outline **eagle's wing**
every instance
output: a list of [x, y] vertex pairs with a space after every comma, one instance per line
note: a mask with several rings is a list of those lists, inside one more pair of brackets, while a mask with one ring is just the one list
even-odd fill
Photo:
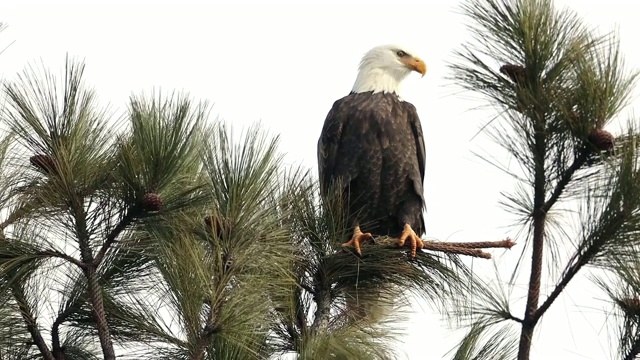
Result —
[[415, 106], [410, 103], [406, 102], [408, 118], [410, 122], [416, 146], [417, 155], [417, 159], [420, 175], [420, 179], [418, 184], [418, 179], [414, 179], [414, 186], [416, 191], [424, 201], [423, 188], [425, 173], [425, 163], [426, 159], [425, 152], [425, 147], [423, 133], [420, 120]]
[[343, 99], [335, 101], [326, 118], [323, 127], [318, 143], [317, 153], [318, 159], [318, 165], [320, 188], [324, 195], [331, 185], [332, 177], [336, 175], [336, 163], [338, 151], [341, 143], [344, 126], [348, 118], [347, 106], [342, 106]]

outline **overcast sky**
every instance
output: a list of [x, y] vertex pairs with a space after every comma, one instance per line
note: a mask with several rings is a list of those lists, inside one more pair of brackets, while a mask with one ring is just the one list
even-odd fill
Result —
[[[390, 43], [406, 45], [427, 62], [429, 72], [422, 80], [415, 74], [405, 81], [402, 97], [416, 105], [423, 124], [427, 155], [425, 190], [428, 210], [426, 221], [427, 237], [453, 241], [499, 240], [511, 235], [518, 242], [508, 216], [498, 205], [501, 191], [513, 190], [513, 180], [471, 154], [480, 151], [502, 160], [507, 160], [503, 151], [483, 136], [473, 138], [480, 126], [490, 119], [492, 113], [467, 110], [479, 104], [458, 95], [445, 78], [450, 73], [445, 64], [452, 59], [452, 51], [470, 36], [457, 13], [458, 1], [382, 2], [326, 2], [322, 4], [265, 4], [246, 2], [231, 5], [207, 1], [49, 1], [5, 0], [0, 3], [0, 21], [10, 26], [0, 37], [0, 48], [10, 45], [0, 57], [0, 73], [5, 78], [12, 78], [27, 65], [42, 62], [58, 73], [62, 73], [65, 54], [86, 60], [86, 79], [97, 91], [101, 100], [119, 114], [124, 110], [129, 96], [156, 89], [188, 91], [192, 96], [212, 102], [212, 118], [218, 116], [240, 127], [259, 121], [274, 134], [281, 134], [281, 149], [288, 153], [287, 161], [316, 168], [316, 143], [325, 117], [333, 102], [350, 91], [361, 55], [373, 46]], [[575, 280], [547, 314], [536, 334], [532, 359], [607, 359], [611, 352], [604, 326], [603, 295], [582, 276]], [[630, 65], [635, 66], [640, 59], [640, 47], [637, 43], [640, 26], [633, 1], [572, 1], [555, 2], [573, 8], [589, 23], [605, 30], [618, 29], [623, 51]], [[446, 353], [459, 339], [428, 307], [417, 304], [408, 327], [404, 348], [407, 359], [444, 359]], [[472, 265], [477, 274], [491, 278], [494, 261], [507, 279], [520, 251], [517, 247], [510, 251], [493, 251], [494, 260], [475, 260]], [[512, 296], [515, 315], [522, 316], [525, 280]], [[628, 115], [639, 102], [635, 101], [624, 113]]]

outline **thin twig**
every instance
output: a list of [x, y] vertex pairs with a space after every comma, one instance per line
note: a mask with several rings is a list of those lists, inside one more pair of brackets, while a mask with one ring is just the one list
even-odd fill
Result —
[[561, 178], [556, 185], [553, 192], [549, 198], [545, 202], [541, 207], [541, 211], [547, 213], [560, 197], [571, 180], [576, 172], [585, 164], [589, 154], [588, 152], [584, 151], [579, 156], [575, 158], [573, 162], [564, 172]]
[[86, 264], [79, 260], [73, 257], [63, 253], [53, 250], [46, 250], [44, 251], [40, 251], [35, 253], [34, 255], [38, 256], [47, 257], [54, 257], [58, 258], [63, 259], [77, 266], [82, 269], [86, 269]]
[[481, 251], [483, 250], [473, 248], [465, 247], [459, 247], [450, 245], [445, 243], [431, 242], [425, 242], [424, 245], [423, 250], [427, 250], [457, 254], [488, 259], [491, 259], [491, 254]]
[[127, 226], [131, 224], [135, 218], [136, 209], [134, 208], [129, 210], [129, 211], [112, 230], [108, 235], [105, 241], [93, 260], [93, 264], [98, 267], [103, 259], [105, 257], [106, 253], [115, 242], [120, 234], [124, 231]]
[[[536, 311], [532, 319], [537, 322], [544, 314], [566, 287], [574, 277], [598, 252], [603, 245], [615, 235], [615, 231], [611, 231], [604, 234], [600, 237], [599, 241], [592, 243], [584, 252], [572, 266], [568, 268], [561, 279], [540, 307]], [[615, 229], [622, 225], [626, 219], [622, 215], [618, 214], [610, 222], [615, 225], [611, 227]]]
[[523, 321], [522, 319], [515, 316], [511, 314], [509, 314], [507, 318], [506, 316], [506, 319], [516, 321], [514, 322], [522, 323]]

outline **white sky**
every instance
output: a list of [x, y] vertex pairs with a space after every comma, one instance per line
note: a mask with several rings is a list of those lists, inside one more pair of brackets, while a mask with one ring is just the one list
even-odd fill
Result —
[[[4, 78], [11, 78], [28, 64], [40, 61], [61, 74], [66, 53], [86, 60], [86, 80], [96, 88], [101, 99], [117, 111], [124, 111], [129, 95], [160, 88], [164, 91], [185, 90], [198, 99], [207, 99], [213, 103], [212, 117], [218, 116], [241, 127], [260, 120], [271, 132], [281, 134], [281, 149], [288, 153], [288, 160], [316, 168], [316, 143], [326, 114], [333, 102], [350, 91], [361, 55], [372, 46], [387, 43], [405, 44], [428, 63], [429, 71], [423, 79], [413, 76], [405, 82], [402, 97], [416, 105], [422, 120], [427, 154], [425, 193], [427, 201], [427, 236], [450, 241], [496, 240], [515, 235], [507, 214], [498, 205], [501, 191], [513, 190], [512, 180], [472, 155], [472, 150], [487, 151], [499, 159], [505, 159], [504, 152], [482, 136], [472, 139], [477, 130], [492, 114], [466, 111], [477, 103], [455, 94], [445, 78], [450, 73], [444, 62], [453, 60], [452, 53], [469, 35], [456, 11], [459, 1], [425, 1], [409, 3], [371, 2], [326, 2], [322, 5], [300, 2], [265, 4], [245, 2], [228, 5], [211, 1], [41, 1], [10, 0], [0, 2], [0, 21], [10, 25], [0, 36], [0, 49], [15, 41], [0, 57], [0, 72]], [[537, 330], [532, 359], [606, 359], [612, 353], [604, 327], [603, 295], [583, 277], [578, 277], [550, 310]], [[618, 28], [627, 62], [634, 67], [640, 59], [640, 47], [635, 43], [640, 26], [632, 1], [600, 1], [558, 0], [557, 5], [569, 5], [590, 23], [606, 30]], [[443, 359], [445, 354], [459, 339], [458, 334], [452, 334], [429, 308], [418, 306], [409, 323], [404, 348], [409, 359]], [[494, 260], [475, 260], [473, 266], [478, 275], [492, 276], [495, 261], [507, 279], [519, 253], [517, 246], [513, 251], [493, 251]], [[522, 317], [524, 283], [513, 296], [514, 315]], [[637, 101], [625, 111], [631, 111]]]

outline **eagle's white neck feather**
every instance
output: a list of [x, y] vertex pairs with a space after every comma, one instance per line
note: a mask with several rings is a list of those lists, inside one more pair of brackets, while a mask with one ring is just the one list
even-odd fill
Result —
[[373, 68], [371, 69], [361, 69], [358, 74], [352, 89], [354, 93], [369, 92], [378, 93], [378, 92], [399, 94], [402, 80], [407, 76], [409, 72], [402, 72], [399, 74], [394, 74], [394, 72], [389, 72], [388, 69]]
[[360, 63], [358, 75], [352, 88], [352, 92], [358, 93], [365, 92], [378, 92], [399, 94], [401, 83], [412, 71], [398, 63], [389, 47], [383, 47], [381, 46], [373, 49], [364, 55]]

